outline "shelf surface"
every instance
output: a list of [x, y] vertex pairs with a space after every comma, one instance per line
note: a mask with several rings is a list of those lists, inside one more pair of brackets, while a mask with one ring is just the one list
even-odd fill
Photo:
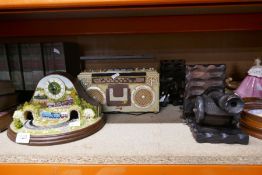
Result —
[[196, 143], [191, 134], [189, 127], [181, 122], [180, 116], [181, 112], [178, 107], [169, 106], [158, 114], [145, 114], [138, 116], [123, 114], [110, 114], [106, 125], [100, 131], [93, 135], [84, 139], [66, 144], [51, 146], [40, 146], [42, 147], [20, 145], [13, 142], [8, 139], [5, 132], [0, 134], [1, 149], [0, 156], [1, 163], [47, 163], [80, 164], [170, 164], [219, 164], [223, 165], [227, 164], [242, 165], [262, 165], [262, 140], [251, 137], [249, 145], [240, 145], [236, 144], [232, 145], [222, 144], [202, 144]]

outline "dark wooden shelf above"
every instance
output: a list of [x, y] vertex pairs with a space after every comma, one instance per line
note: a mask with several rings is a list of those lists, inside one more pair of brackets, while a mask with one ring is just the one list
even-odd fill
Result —
[[262, 30], [262, 1], [254, 0], [244, 0], [240, 1], [236, 0], [125, 0], [127, 1], [115, 0], [110, 1], [104, 0], [89, 0], [91, 1], [77, 0], [76, 1], [68, 0], [46, 1], [42, 0], [35, 1], [31, 0], [16, 0], [14, 1], [9, 0], [0, 2], [0, 20], [1, 24], [0, 33], [0, 37], [19, 37], [42, 36], [60, 36], [110, 34], [143, 34], [164, 33], [185, 32], [228, 31], [249, 31]]
[[262, 30], [262, 13], [257, 14], [243, 14], [197, 15], [162, 16], [134, 17], [129, 17], [123, 18], [119, 17], [109, 18], [64, 19], [54, 20], [56, 19], [44, 19], [40, 20], [36, 19], [26, 20], [21, 20], [1, 21], [0, 37], [10, 37], [45, 36], [57, 36], [80, 35], [114, 34], [147, 34], [162, 33], [185, 32], [198, 32], [221, 31], [249, 31]]

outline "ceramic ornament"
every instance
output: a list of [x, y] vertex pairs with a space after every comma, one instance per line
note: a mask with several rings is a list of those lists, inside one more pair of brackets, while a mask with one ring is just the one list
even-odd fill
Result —
[[248, 72], [248, 76], [243, 80], [238, 88], [235, 92], [240, 96], [243, 98], [247, 98], [251, 97], [262, 98], [262, 70], [261, 61], [260, 59], [256, 59], [255, 62], [255, 66], [252, 67]]
[[57, 73], [48, 75], [40, 80], [36, 88], [33, 96], [30, 102], [27, 102], [22, 105], [14, 112], [13, 121], [10, 126], [7, 133], [8, 137], [13, 141], [18, 143], [32, 145], [51, 145], [69, 142], [83, 138], [96, 132], [104, 125], [105, 121], [101, 112], [101, 107], [98, 102], [88, 97], [77, 80], [73, 80], [73, 78], [67, 74], [63, 73]]

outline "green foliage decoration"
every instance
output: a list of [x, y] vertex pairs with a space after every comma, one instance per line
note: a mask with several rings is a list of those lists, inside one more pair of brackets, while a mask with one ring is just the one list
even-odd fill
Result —
[[21, 119], [15, 118], [14, 121], [14, 126], [18, 129], [22, 128], [23, 127], [23, 123], [19, 120]]

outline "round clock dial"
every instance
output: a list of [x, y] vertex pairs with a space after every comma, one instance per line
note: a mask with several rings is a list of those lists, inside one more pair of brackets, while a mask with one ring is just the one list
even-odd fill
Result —
[[65, 85], [63, 81], [58, 78], [51, 78], [47, 80], [44, 90], [45, 90], [45, 93], [49, 98], [54, 99], [58, 99], [62, 97], [64, 95], [65, 91]]

